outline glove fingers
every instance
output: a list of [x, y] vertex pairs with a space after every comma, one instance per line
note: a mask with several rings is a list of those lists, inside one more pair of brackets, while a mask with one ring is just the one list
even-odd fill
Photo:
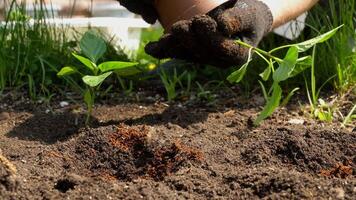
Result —
[[172, 35], [176, 38], [178, 43], [179, 43], [178, 48], [185, 52], [183, 53], [185, 54], [181, 54], [183, 57], [172, 56], [175, 58], [185, 59], [189, 58], [193, 61], [200, 62], [204, 61], [204, 56], [206, 53], [200, 44], [195, 35], [192, 29], [192, 20], [183, 20], [174, 24], [172, 28]]
[[251, 11], [252, 7], [250, 10], [244, 9], [239, 8], [241, 7], [235, 7], [228, 9], [225, 11], [216, 16], [215, 19], [217, 22], [221, 31], [228, 36], [232, 36], [242, 32], [249, 32], [253, 30], [253, 23], [254, 25], [256, 19], [255, 12]]
[[180, 43], [180, 46], [184, 47], [186, 49], [191, 50], [191, 52], [193, 52], [197, 49], [199, 45], [198, 45], [194, 35], [191, 29], [192, 24], [190, 20], [182, 20], [180, 21], [179, 21], [173, 25], [171, 30], [172, 34], [176, 38], [178, 43]]
[[241, 45], [236, 44], [235, 40], [226, 37], [221, 33], [217, 29], [217, 23], [211, 18], [207, 16], [203, 17], [195, 18], [192, 23], [192, 28], [203, 49], [208, 52], [207, 56], [211, 63], [216, 62], [214, 61], [219, 61], [218, 66], [225, 65], [236, 65], [246, 60], [248, 53], [248, 49], [240, 46]]
[[162, 36], [159, 41], [155, 42], [151, 42], [146, 45], [145, 48], [146, 53], [158, 59], [173, 58], [190, 60], [194, 60], [193, 54], [189, 52], [190, 50], [180, 43], [179, 44], [179, 40], [173, 35], [171, 34], [167, 34], [163, 36]]

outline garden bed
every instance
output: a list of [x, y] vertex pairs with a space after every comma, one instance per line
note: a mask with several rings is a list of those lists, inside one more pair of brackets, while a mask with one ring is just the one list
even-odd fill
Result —
[[80, 113], [81, 107], [74, 105], [60, 107], [58, 102], [50, 106], [41, 105], [32, 105], [22, 98], [10, 94], [1, 99], [2, 113], [0, 119], [0, 147], [2, 155], [17, 168], [12, 171], [4, 161], [0, 166], [0, 196], [4, 199], [90, 199], [141, 199], [244, 199], [267, 198], [290, 199], [337, 199], [354, 199], [356, 192], [355, 164], [356, 160], [356, 136], [355, 129], [340, 128], [338, 124], [322, 124], [303, 117], [296, 103], [292, 103], [287, 109], [281, 109], [259, 127], [253, 127], [252, 122], [263, 104], [258, 96], [247, 101], [240, 98], [219, 96], [215, 106], [208, 106], [197, 103], [177, 103], [169, 106], [159, 100], [159, 96], [142, 94], [139, 102], [127, 101], [107, 102], [95, 108], [91, 129], [83, 126], [84, 118]]

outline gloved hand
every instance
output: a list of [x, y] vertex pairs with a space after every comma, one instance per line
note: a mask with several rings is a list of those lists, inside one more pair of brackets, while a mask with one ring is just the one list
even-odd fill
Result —
[[144, 20], [148, 23], [153, 24], [157, 21], [158, 17], [158, 15], [155, 8], [154, 9], [153, 2], [155, 0], [118, 0], [121, 5], [125, 7], [130, 11], [137, 14], [141, 15]]
[[206, 15], [197, 16], [190, 20], [183, 20], [174, 24], [169, 34], [165, 34], [159, 41], [149, 43], [145, 49], [147, 53], [159, 59], [168, 58], [174, 58], [187, 60], [204, 64], [209, 64], [222, 67], [228, 67], [242, 64], [247, 58], [249, 49], [236, 44], [235, 39], [238, 38], [251, 45], [257, 46], [265, 34], [272, 30], [273, 17], [269, 8], [263, 2], [256, 0], [233, 0], [215, 9]]

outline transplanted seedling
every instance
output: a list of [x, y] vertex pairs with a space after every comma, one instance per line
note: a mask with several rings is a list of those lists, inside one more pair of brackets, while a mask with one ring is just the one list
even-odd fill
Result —
[[83, 93], [84, 101], [87, 106], [87, 113], [86, 124], [88, 124], [90, 119], [95, 99], [96, 92], [99, 91], [101, 85], [104, 81], [108, 77], [115, 72], [120, 76], [130, 76], [141, 72], [138, 68], [134, 67], [139, 63], [132, 62], [110, 61], [97, 64], [98, 60], [103, 56], [107, 49], [105, 41], [95, 33], [91, 31], [85, 33], [80, 42], [80, 46], [81, 52], [85, 57], [84, 57], [73, 52], [73, 56], [77, 59], [84, 65], [86, 70], [80, 70], [80, 67], [68, 66], [63, 67], [58, 73], [57, 75], [61, 77], [73, 74], [78, 74], [82, 77], [82, 81], [85, 83], [86, 87], [85, 91]]
[[[324, 34], [304, 42], [296, 44], [292, 44], [278, 47], [268, 52], [250, 45], [239, 40], [236, 42], [240, 45], [250, 48], [249, 56], [247, 62], [240, 68], [231, 74], [227, 79], [231, 83], [237, 83], [241, 81], [246, 73], [248, 65], [252, 60], [252, 52], [256, 53], [259, 56], [269, 65], [267, 67], [260, 75], [263, 81], [268, 81], [272, 76], [273, 83], [270, 89], [266, 90], [265, 86], [260, 81], [266, 100], [266, 105], [262, 111], [254, 122], [255, 125], [259, 125], [262, 121], [268, 117], [280, 106], [282, 98], [282, 90], [280, 83], [297, 75], [308, 68], [312, 67], [312, 77], [314, 77], [314, 56], [308, 56], [300, 57], [300, 54], [314, 47], [318, 44], [326, 41], [332, 37], [342, 26], [340, 26]], [[273, 53], [277, 51], [288, 47], [288, 51], [286, 55], [283, 59], [273, 56]], [[294, 88], [286, 97], [282, 104], [286, 104], [291, 97], [300, 88]], [[315, 80], [312, 79], [312, 91], [314, 97], [315, 95]], [[278, 68], [274, 67], [278, 64]]]

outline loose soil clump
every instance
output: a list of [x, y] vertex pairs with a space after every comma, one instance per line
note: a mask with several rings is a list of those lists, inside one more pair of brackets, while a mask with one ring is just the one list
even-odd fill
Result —
[[149, 127], [143, 126], [134, 128], [123, 125], [96, 129], [92, 129], [85, 133], [75, 141], [75, 144], [71, 143], [65, 145], [70, 150], [64, 153], [75, 157], [70, 164], [72, 167], [77, 166], [75, 171], [79, 174], [86, 169], [88, 170], [87, 175], [103, 177], [107, 179], [117, 179], [121, 181], [131, 181], [138, 178], [146, 178], [158, 181], [163, 180], [165, 176], [169, 175], [177, 171], [188, 162], [193, 161], [202, 161], [202, 153], [185, 145], [178, 141], [160, 147], [158, 144], [150, 140], [149, 131]]

